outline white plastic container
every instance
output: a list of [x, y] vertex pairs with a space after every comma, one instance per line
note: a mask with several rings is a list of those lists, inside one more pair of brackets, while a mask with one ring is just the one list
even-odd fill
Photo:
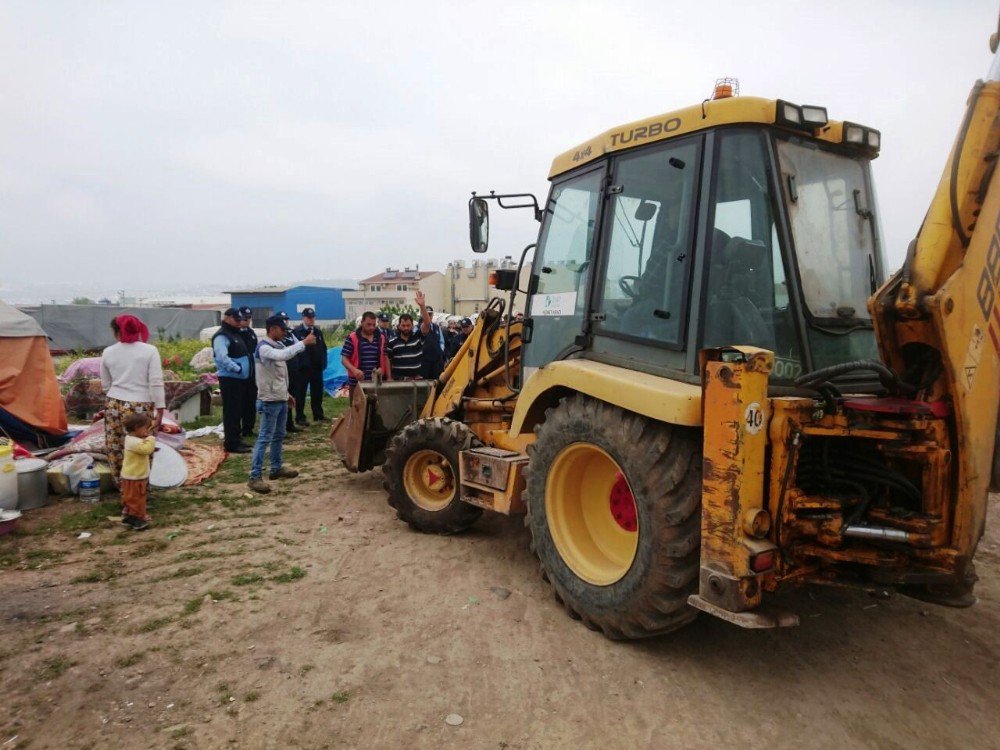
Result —
[[18, 483], [18, 510], [34, 509], [42, 507], [48, 503], [48, 484], [46, 472], [48, 463], [44, 460], [37, 458], [22, 458], [15, 461]]
[[13, 458], [13, 446], [8, 442], [0, 443], [0, 510], [15, 510], [18, 503], [18, 484], [16, 467]]
[[80, 501], [90, 503], [99, 503], [101, 498], [100, 481], [98, 474], [94, 471], [93, 464], [89, 464], [79, 481], [78, 492]]

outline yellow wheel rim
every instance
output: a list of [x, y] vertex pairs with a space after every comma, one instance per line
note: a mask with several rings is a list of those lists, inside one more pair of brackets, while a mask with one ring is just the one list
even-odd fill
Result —
[[549, 530], [561, 558], [577, 576], [591, 584], [602, 586], [613, 584], [627, 573], [635, 558], [639, 537], [638, 518], [633, 493], [619, 465], [607, 452], [592, 444], [576, 443], [565, 448], [556, 456], [546, 478], [545, 507]]
[[448, 459], [439, 452], [431, 450], [420, 450], [411, 455], [407, 461], [403, 471], [403, 478], [405, 490], [412, 501], [421, 508], [431, 511], [439, 511], [449, 505], [454, 498], [456, 487], [455, 477]]

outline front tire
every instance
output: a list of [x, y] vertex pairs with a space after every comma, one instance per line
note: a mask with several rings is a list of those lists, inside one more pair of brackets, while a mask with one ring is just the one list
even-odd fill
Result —
[[461, 501], [459, 481], [459, 452], [481, 444], [465, 424], [448, 419], [435, 418], [418, 420], [405, 428], [392, 439], [386, 451], [386, 460], [383, 469], [389, 505], [397, 510], [397, 516], [416, 530], [427, 533], [450, 534], [465, 530], [482, 515], [482, 509]]
[[698, 613], [686, 603], [689, 595], [696, 592], [699, 560], [700, 528], [701, 450], [697, 431], [654, 421], [578, 394], [549, 410], [532, 447], [526, 493], [527, 517], [532, 549], [540, 560], [542, 571], [568, 614], [613, 639], [643, 638], [670, 632], [692, 621]]

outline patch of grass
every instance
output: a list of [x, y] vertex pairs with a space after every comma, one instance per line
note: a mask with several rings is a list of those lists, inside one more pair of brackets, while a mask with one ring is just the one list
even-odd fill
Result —
[[41, 563], [60, 560], [66, 556], [67, 552], [62, 550], [40, 549], [26, 551], [25, 558], [29, 563]]
[[315, 669], [315, 665], [311, 664], [305, 664], [300, 669], [300, 676], [304, 676], [311, 671]]
[[20, 554], [16, 548], [10, 548], [0, 551], [0, 567], [10, 567], [16, 565], [20, 560]]
[[294, 541], [294, 540], [283, 537], [276, 537], [276, 541], [283, 545], [290, 546], [298, 546], [299, 543]]
[[128, 668], [137, 664], [145, 658], [146, 652], [144, 651], [139, 651], [118, 659], [115, 663], [115, 666], [121, 669]]
[[263, 582], [264, 580], [263, 576], [258, 574], [244, 573], [232, 577], [231, 581], [232, 585], [239, 586], [245, 586]]
[[351, 699], [352, 695], [351, 691], [345, 691], [347, 690], [335, 692], [331, 697], [331, 700], [335, 703], [339, 704], [343, 704], [347, 702]]
[[[145, 557], [164, 550], [169, 546], [169, 542], [158, 539], [153, 541], [144, 543], [136, 547], [131, 554], [135, 557]], [[127, 536], [127, 533], [122, 535]]]
[[306, 577], [306, 571], [298, 566], [293, 566], [289, 572], [279, 574], [270, 578], [271, 581], [278, 583], [288, 583]]
[[195, 550], [183, 553], [176, 558], [177, 561], [185, 561], [222, 558], [239, 555], [243, 553], [242, 549], [231, 552], [226, 552], [210, 550]]
[[171, 736], [172, 739], [181, 739], [191, 735], [193, 731], [190, 726], [184, 726], [179, 728], [172, 731]]
[[66, 657], [61, 655], [44, 660], [35, 671], [35, 677], [37, 682], [47, 682], [56, 679], [76, 664]]
[[184, 606], [182, 612], [182, 616], [189, 616], [195, 614], [201, 609], [203, 602], [203, 597], [196, 597], [187, 601]]
[[74, 532], [107, 526], [107, 516], [118, 516], [120, 512], [120, 504], [117, 499], [113, 501], [106, 501], [92, 505], [80, 504], [84, 509], [61, 515], [49, 522], [36, 527], [33, 532], [36, 535], [49, 535], [59, 532]]
[[105, 564], [88, 573], [72, 578], [71, 583], [95, 583], [106, 582], [118, 577], [121, 568], [121, 564]]
[[164, 617], [155, 618], [146, 622], [138, 628], [136, 632], [141, 633], [148, 633], [153, 632], [174, 622], [174, 618], [169, 616]]
[[247, 702], [256, 702], [260, 697], [260, 693], [257, 691], [251, 691], [244, 696], [244, 700]]
[[232, 692], [230, 686], [226, 683], [221, 683], [216, 687], [219, 694], [219, 701], [221, 705], [226, 705], [231, 702], [230, 698], [233, 698]]

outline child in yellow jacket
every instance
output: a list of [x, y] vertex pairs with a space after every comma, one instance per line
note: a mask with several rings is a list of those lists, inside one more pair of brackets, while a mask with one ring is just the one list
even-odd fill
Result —
[[149, 434], [152, 423], [148, 415], [143, 413], [133, 413], [126, 417], [123, 424], [127, 434], [124, 443], [124, 455], [121, 473], [121, 494], [124, 511], [122, 523], [135, 530], [143, 530], [148, 528], [150, 519], [147, 512], [147, 503], [150, 467], [150, 457], [155, 449], [155, 437]]

